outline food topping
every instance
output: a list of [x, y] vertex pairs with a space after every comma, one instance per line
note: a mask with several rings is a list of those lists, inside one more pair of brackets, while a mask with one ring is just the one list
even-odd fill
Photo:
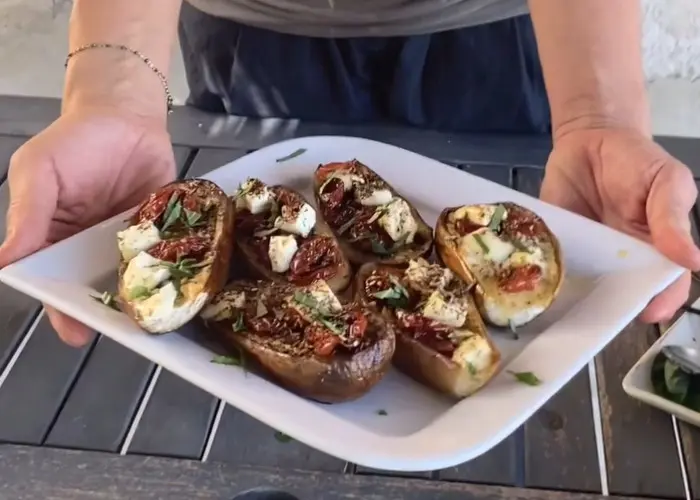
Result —
[[254, 333], [260, 342], [268, 343], [275, 350], [294, 355], [312, 354], [325, 358], [341, 353], [354, 353], [365, 347], [374, 340], [368, 331], [368, 320], [365, 312], [356, 305], [342, 305], [325, 282], [319, 280], [306, 287], [296, 288], [284, 285], [265, 284], [264, 288], [247, 287], [234, 291], [230, 289], [217, 296], [202, 312], [202, 317], [207, 320], [229, 323], [234, 333]]
[[316, 213], [313, 207], [304, 201], [302, 197], [294, 191], [280, 187], [269, 187], [257, 179], [249, 179], [239, 187], [236, 200], [241, 200], [241, 196], [258, 195], [265, 193], [265, 205], [259, 204], [254, 207], [261, 210], [254, 212], [243, 202], [237, 201], [236, 222], [236, 229], [247, 241], [248, 246], [256, 253], [261, 263], [268, 266], [273, 272], [286, 275], [291, 283], [303, 285], [308, 284], [317, 279], [329, 279], [337, 274], [341, 259], [337, 246], [332, 238], [315, 234], [316, 220]]
[[418, 223], [409, 204], [404, 199], [394, 196], [390, 187], [373, 172], [356, 160], [345, 163], [333, 163], [319, 167], [316, 174], [320, 185], [319, 191], [320, 207], [324, 217], [337, 233], [350, 242], [362, 251], [379, 255], [390, 255], [404, 247], [413, 244], [418, 230]]
[[[394, 315], [401, 330], [432, 349], [458, 362], [464, 358], [464, 349], [459, 348], [466, 342], [476, 343], [471, 337], [480, 337], [464, 327], [468, 324], [469, 306], [469, 287], [453, 275], [451, 271], [437, 264], [431, 264], [422, 258], [410, 261], [407, 269], [381, 268], [373, 271], [364, 282], [365, 294], [380, 304], [388, 306]], [[490, 350], [488, 342], [484, 340], [486, 347]]]
[[460, 236], [458, 250], [479, 279], [483, 280], [494, 279], [499, 291], [509, 294], [534, 291], [548, 269], [543, 249], [552, 250], [544, 223], [534, 213], [512, 204], [491, 204], [459, 207], [449, 215], [448, 220], [453, 226], [454, 232]]
[[236, 204], [236, 209], [245, 209], [253, 215], [262, 213], [270, 209], [273, 200], [273, 196], [270, 190], [263, 182], [258, 179], [248, 179], [241, 184], [235, 196]]
[[129, 297], [135, 301], [145, 301], [155, 295], [166, 294], [160, 298], [143, 305], [146, 309], [151, 308], [157, 314], [161, 307], [168, 307], [169, 295], [175, 294], [175, 300], [180, 298], [182, 285], [196, 275], [199, 270], [207, 265], [214, 240], [216, 226], [213, 222], [214, 210], [214, 201], [219, 194], [209, 182], [193, 181], [173, 184], [153, 194], [143, 203], [134, 218], [136, 223], [117, 234], [118, 244], [123, 260], [126, 264], [123, 276], [123, 284]]

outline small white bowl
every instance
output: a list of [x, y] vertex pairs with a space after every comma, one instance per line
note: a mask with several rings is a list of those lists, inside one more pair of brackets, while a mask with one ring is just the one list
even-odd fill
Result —
[[[630, 396], [652, 406], [669, 413], [694, 426], [700, 427], [700, 413], [683, 406], [658, 395], [654, 392], [651, 380], [651, 370], [654, 359], [665, 345], [678, 344], [700, 348], [700, 315], [685, 312], [648, 350], [630, 370], [624, 378], [622, 384], [624, 390]], [[700, 299], [694, 303], [693, 307], [700, 308]]]

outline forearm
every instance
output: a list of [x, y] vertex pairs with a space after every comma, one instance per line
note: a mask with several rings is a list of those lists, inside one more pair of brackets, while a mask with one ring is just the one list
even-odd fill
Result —
[[[167, 77], [169, 70], [171, 54], [177, 31], [177, 21], [182, 0], [75, 0], [70, 22], [69, 47], [71, 51], [90, 43], [106, 43], [126, 46], [143, 54]], [[76, 106], [108, 106], [117, 104], [140, 114], [164, 119], [166, 112], [166, 98], [163, 86], [155, 73], [141, 60], [133, 54], [111, 48], [107, 49], [100, 48], [84, 51], [72, 58], [68, 65], [64, 89], [64, 110]]]
[[575, 129], [608, 126], [631, 128], [650, 134], [649, 106], [646, 93], [641, 51], [641, 9], [639, 0], [592, 0], [578, 1], [556, 0], [528, 0], [535, 31], [552, 113], [553, 131], [555, 139]]

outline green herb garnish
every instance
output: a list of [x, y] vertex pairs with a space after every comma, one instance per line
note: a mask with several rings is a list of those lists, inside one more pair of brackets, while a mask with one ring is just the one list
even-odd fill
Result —
[[321, 306], [315, 298], [309, 294], [296, 291], [293, 297], [294, 301], [301, 305], [310, 309], [315, 320], [322, 324], [332, 332], [337, 335], [341, 335], [346, 332], [343, 326], [334, 321], [332, 317], [326, 314], [321, 310]]
[[661, 352], [654, 359], [651, 370], [651, 380], [653, 389], [656, 394], [666, 399], [681, 405], [694, 411], [700, 411], [700, 377], [687, 372], [678, 365], [670, 360]]
[[131, 300], [144, 299], [150, 297], [153, 293], [153, 291], [144, 286], [137, 286], [130, 290], [129, 296]]
[[163, 224], [159, 231], [164, 232], [171, 226], [180, 219], [182, 212], [182, 205], [179, 199], [179, 194], [176, 192], [171, 195], [163, 215]]
[[406, 289], [395, 276], [391, 275], [390, 280], [392, 283], [392, 287], [377, 292], [373, 294], [375, 298], [386, 301], [391, 308], [405, 309], [408, 305], [410, 296]]
[[377, 415], [382, 416], [386, 416], [388, 415], [387, 411], [383, 409], [379, 409], [377, 412]]
[[279, 158], [275, 161], [278, 163], [290, 160], [299, 156], [303, 154], [307, 151], [305, 148], [300, 148], [288, 155], [281, 158]]
[[338, 234], [341, 235], [348, 231], [352, 225], [354, 225], [357, 219], [357, 216], [353, 217], [349, 220], [349, 221], [342, 225], [340, 227], [338, 230]]
[[499, 229], [502, 221], [506, 213], [506, 210], [504, 206], [499, 204], [496, 208], [487, 228], [496, 233]]
[[239, 314], [236, 319], [232, 326], [233, 331], [236, 333], [240, 332], [245, 330], [245, 324], [243, 318], [243, 314]]
[[533, 386], [537, 386], [541, 384], [541, 380], [532, 372], [514, 372], [509, 370], [508, 372], [516, 378], [520, 382], [527, 385]]
[[192, 228], [203, 225], [204, 221], [201, 220], [202, 214], [198, 212], [188, 210], [188, 209], [184, 208], [183, 211], [184, 218], [183, 220], [188, 227]]
[[218, 355], [211, 359], [211, 363], [224, 365], [235, 366], [241, 366], [242, 362], [240, 359], [229, 356]]
[[276, 431], [274, 435], [275, 439], [279, 442], [282, 443], [288, 443], [292, 441], [294, 439], [280, 431]]
[[477, 372], [477, 370], [474, 364], [469, 362], [468, 361], [467, 366], [468, 370], [471, 376], [476, 376]]
[[116, 299], [112, 293], [104, 291], [101, 296], [97, 296], [91, 295], [90, 297], [104, 305], [114, 310], [121, 312]]
[[480, 246], [484, 253], [488, 254], [490, 251], [489, 247], [486, 244], [480, 234], [473, 234], [473, 236], [478, 245]]

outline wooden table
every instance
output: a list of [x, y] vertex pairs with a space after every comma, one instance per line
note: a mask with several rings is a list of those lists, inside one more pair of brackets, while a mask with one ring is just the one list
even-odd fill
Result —
[[[60, 343], [36, 302], [0, 284], [0, 442], [0, 499], [228, 499], [240, 490], [263, 485], [285, 488], [304, 499], [429, 500], [476, 499], [597, 499], [607, 495], [628, 498], [700, 498], [700, 433], [667, 415], [633, 401], [622, 392], [621, 378], [659, 334], [659, 327], [631, 323], [606, 350], [517, 431], [494, 449], [469, 463], [445, 470], [402, 474], [367, 469], [335, 459], [299, 443], [277, 441], [274, 431], [103, 336], [79, 350]], [[459, 135], [390, 127], [335, 127], [281, 120], [261, 121], [212, 116], [185, 108], [176, 110], [169, 123], [181, 176], [196, 176], [258, 148], [287, 138], [323, 134], [363, 136], [401, 146], [530, 194], [536, 195], [550, 145], [547, 138]], [[58, 116], [59, 102], [45, 99], [0, 97], [0, 180], [4, 182], [9, 158], [15, 149]], [[659, 138], [660, 142], [700, 174], [700, 140]], [[0, 187], [0, 209], [5, 213], [9, 199], [6, 181]], [[1, 220], [0, 235], [6, 230]]]

